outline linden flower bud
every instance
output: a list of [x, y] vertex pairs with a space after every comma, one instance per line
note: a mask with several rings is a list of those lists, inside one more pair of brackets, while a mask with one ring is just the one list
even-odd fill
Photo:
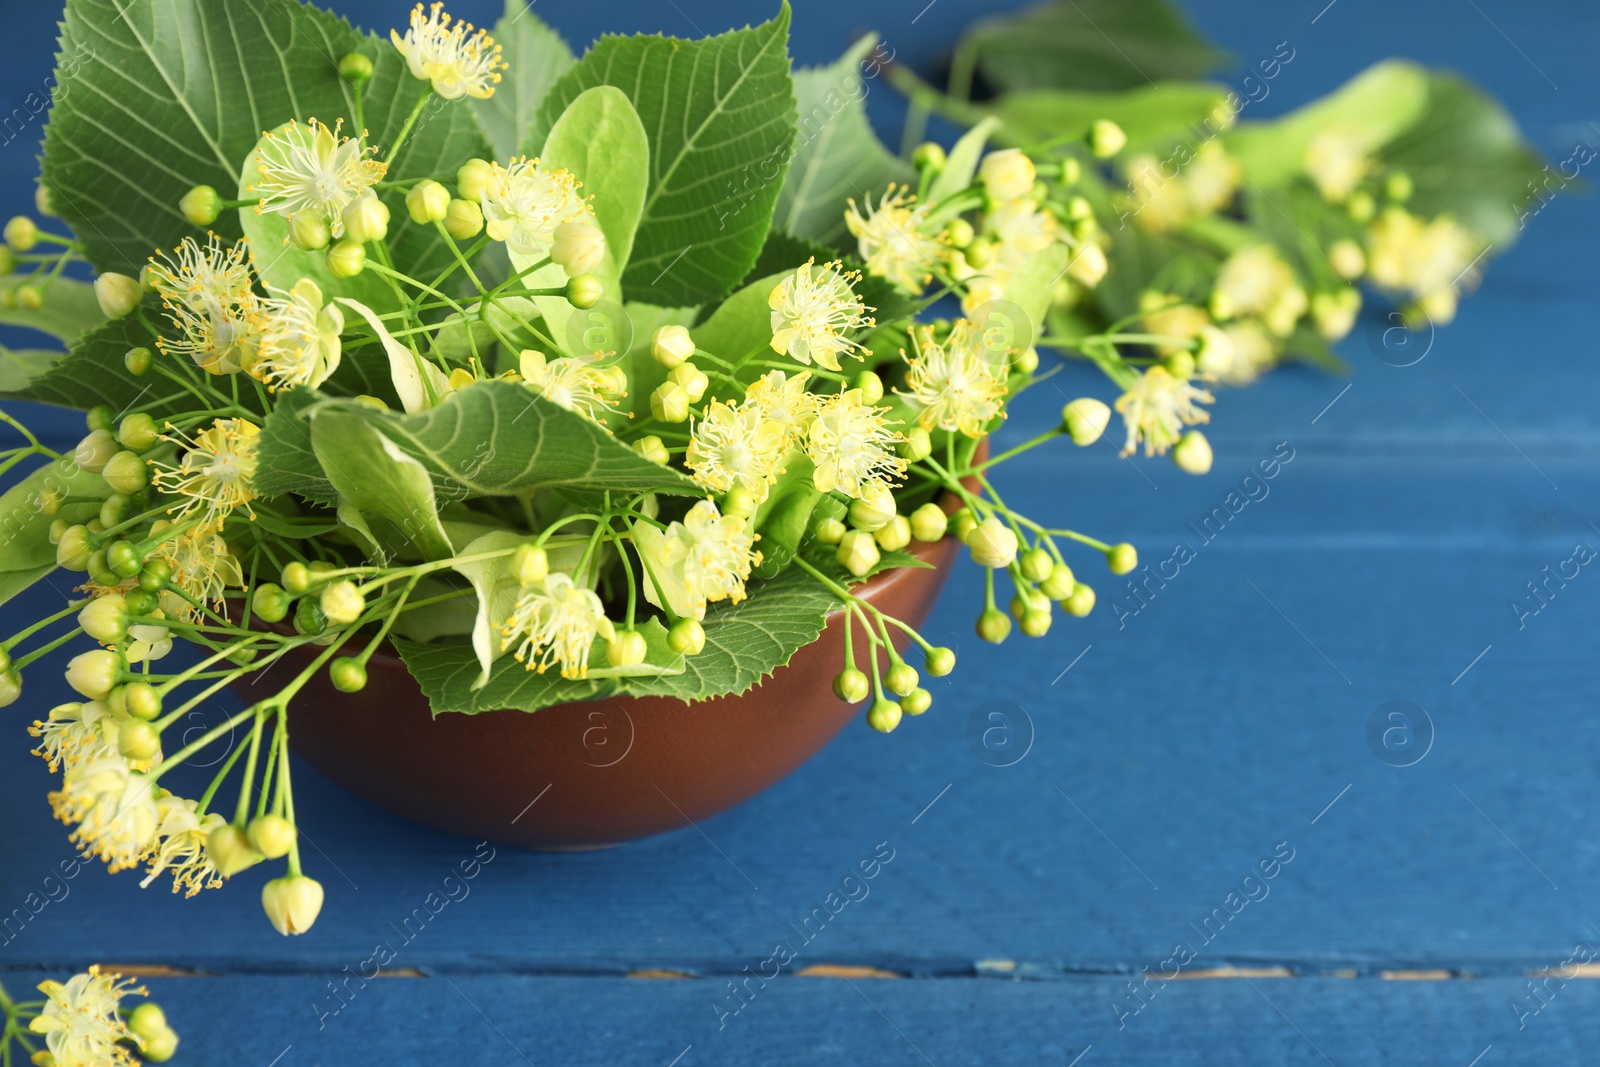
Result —
[[1088, 288], [1095, 288], [1108, 272], [1109, 264], [1104, 251], [1095, 241], [1085, 241], [1074, 253], [1067, 268], [1068, 276]]
[[917, 688], [920, 680], [918, 672], [910, 665], [902, 661], [892, 665], [885, 675], [885, 687], [892, 693], [903, 698]]
[[135, 413], [128, 416], [122, 420], [117, 433], [117, 438], [124, 448], [136, 452], [145, 452], [159, 442], [160, 432], [153, 418], [146, 413]]
[[880, 548], [886, 551], [897, 551], [905, 548], [912, 540], [911, 522], [904, 516], [896, 515], [890, 522], [875, 532], [874, 537]]
[[21, 677], [15, 670], [8, 670], [0, 674], [0, 707], [8, 706], [16, 701], [21, 696]]
[[966, 540], [975, 562], [987, 568], [998, 569], [1008, 567], [1016, 558], [1018, 550], [1018, 539], [1016, 533], [998, 517], [992, 516], [978, 524]]
[[6, 243], [13, 251], [25, 253], [29, 251], [38, 243], [38, 229], [34, 222], [25, 216], [18, 215], [9, 220], [3, 229], [3, 237]]
[[1064, 608], [1069, 614], [1080, 618], [1085, 617], [1091, 613], [1096, 603], [1096, 594], [1092, 588], [1082, 583], [1076, 583], [1072, 592], [1062, 603]]
[[228, 878], [261, 862], [264, 857], [250, 843], [244, 830], [232, 824], [226, 824], [213, 830], [207, 835], [206, 846], [207, 856], [223, 878]]
[[848, 529], [843, 522], [836, 518], [829, 518], [818, 523], [815, 529], [817, 540], [821, 543], [827, 545], [836, 545], [842, 540]]
[[320, 598], [320, 608], [332, 625], [347, 625], [356, 621], [365, 609], [365, 598], [353, 581], [341, 580], [330, 585], [322, 591]]
[[662, 422], [669, 423], [681, 423], [688, 418], [690, 401], [688, 392], [676, 382], [668, 381], [657, 387], [651, 394], [650, 405], [653, 417]]
[[681, 325], [664, 325], [654, 331], [651, 338], [651, 355], [661, 365], [670, 369], [675, 369], [693, 356], [696, 350], [696, 346], [687, 328]]
[[699, 654], [705, 646], [705, 633], [702, 624], [690, 617], [678, 621], [668, 633], [668, 643], [673, 650], [681, 655], [690, 656]]
[[119, 643], [126, 635], [126, 604], [123, 596], [115, 593], [92, 600], [78, 615], [78, 624], [90, 637], [103, 644], [112, 645]]
[[486, 183], [493, 172], [492, 164], [480, 158], [474, 158], [469, 160], [458, 169], [457, 178], [458, 195], [462, 200], [477, 203], [481, 201]]
[[977, 237], [974, 228], [967, 220], [958, 217], [947, 224], [945, 230], [946, 239], [952, 248], [964, 249]]
[[898, 447], [899, 454], [909, 462], [917, 462], [927, 458], [932, 452], [932, 443], [929, 431], [920, 426], [914, 426], [906, 432]]
[[112, 490], [118, 493], [131, 495], [144, 488], [148, 481], [149, 471], [148, 464], [132, 451], [119, 451], [108, 460], [102, 471], [102, 476]]
[[648, 651], [646, 639], [643, 634], [635, 630], [619, 630], [607, 644], [607, 660], [610, 666], [618, 668], [634, 666], [644, 662]]
[[584, 310], [594, 307], [604, 295], [604, 287], [602, 282], [592, 274], [581, 273], [570, 278], [566, 290], [566, 297], [569, 303], [576, 308]]
[[1062, 415], [1064, 428], [1074, 443], [1079, 446], [1089, 446], [1098, 441], [1106, 430], [1112, 415], [1111, 408], [1100, 399], [1085, 397], [1071, 401], [1063, 407]]
[[1133, 545], [1125, 542], [1112, 546], [1106, 553], [1109, 568], [1113, 574], [1120, 576], [1132, 572], [1138, 565], [1138, 556], [1137, 551]]
[[937, 504], [928, 503], [919, 507], [911, 514], [909, 526], [912, 534], [918, 541], [935, 542], [944, 538], [948, 529], [949, 519]]
[[753, 514], [758, 504], [747, 489], [742, 486], [736, 486], [723, 497], [720, 507], [721, 512], [724, 517], [733, 517], [746, 518]]
[[925, 662], [925, 667], [930, 676], [941, 677], [951, 674], [956, 664], [956, 653], [948, 647], [934, 647], [927, 652]]
[[151, 721], [159, 716], [162, 708], [162, 697], [149, 683], [135, 682], [122, 687], [119, 693], [121, 697], [124, 708], [128, 714], [136, 719]]
[[344, 693], [355, 693], [365, 688], [368, 678], [366, 668], [360, 660], [354, 657], [337, 657], [329, 664], [329, 678], [335, 689]]
[[339, 60], [338, 67], [341, 75], [353, 83], [361, 85], [371, 80], [374, 73], [374, 64], [370, 58], [360, 53], [354, 52], [344, 56]]
[[1055, 563], [1047, 576], [1040, 581], [1039, 588], [1042, 593], [1051, 600], [1063, 600], [1071, 596], [1076, 586], [1074, 576], [1069, 566], [1064, 563]]
[[262, 905], [270, 922], [282, 935], [296, 935], [306, 932], [315, 923], [324, 901], [324, 890], [320, 882], [303, 875], [291, 875], [269, 881], [262, 889]]
[[1037, 583], [1042, 582], [1050, 576], [1053, 570], [1053, 561], [1049, 552], [1042, 548], [1036, 548], [1023, 553], [1020, 558], [1020, 567], [1023, 577], [1029, 581]]
[[104, 272], [95, 279], [93, 287], [101, 311], [108, 319], [121, 319], [132, 313], [142, 302], [143, 292], [138, 280], [124, 274], [113, 272]]
[[1089, 132], [1088, 141], [1091, 151], [1097, 158], [1108, 159], [1120, 152], [1127, 145], [1127, 135], [1119, 125], [1109, 120], [1102, 119], [1093, 123]]
[[297, 831], [294, 824], [282, 816], [269, 813], [251, 820], [246, 829], [247, 839], [252, 847], [268, 859], [276, 859], [288, 855], [297, 837]]
[[1031, 159], [1018, 149], [1010, 148], [988, 154], [983, 160], [979, 170], [979, 178], [990, 198], [998, 202], [1013, 201], [1029, 194], [1032, 190], [1037, 177], [1036, 169]]
[[389, 209], [369, 188], [349, 203], [344, 209], [341, 216], [343, 221], [346, 239], [361, 244], [383, 240], [387, 235], [390, 213]]
[[881, 556], [873, 535], [863, 530], [851, 530], [844, 535], [837, 548], [836, 555], [837, 561], [856, 577], [864, 577], [880, 562]]
[[1190, 430], [1172, 447], [1171, 454], [1174, 464], [1181, 470], [1189, 474], [1200, 475], [1208, 473], [1213, 464], [1213, 451], [1204, 435], [1199, 430]]
[[347, 278], [357, 276], [364, 270], [366, 254], [364, 246], [350, 239], [344, 239], [333, 245], [327, 253], [327, 264], [331, 273], [340, 278]]
[[1328, 248], [1328, 257], [1335, 270], [1348, 281], [1353, 281], [1364, 273], [1366, 266], [1366, 257], [1360, 245], [1352, 239], [1340, 239]]
[[25, 310], [39, 310], [43, 305], [43, 293], [38, 287], [31, 285], [23, 285], [16, 290], [15, 297], [18, 306]]
[[870, 681], [864, 672], [852, 667], [840, 672], [833, 681], [833, 690], [839, 699], [849, 704], [856, 704], [866, 699], [870, 691]]
[[932, 705], [932, 696], [927, 689], [916, 688], [903, 696], [900, 702], [903, 712], [907, 715], [918, 716], [924, 714]]
[[541, 581], [549, 574], [548, 554], [544, 548], [530, 543], [518, 546], [512, 556], [509, 570], [512, 577], [525, 586]]
[[194, 187], [181, 198], [179, 203], [180, 209], [186, 219], [195, 227], [207, 227], [215, 223], [221, 212], [221, 198], [216, 189], [209, 185], [200, 184]]
[[41, 215], [47, 217], [58, 217], [53, 205], [53, 197], [51, 191], [42, 181], [36, 185], [34, 195], [36, 211]]
[[605, 256], [606, 244], [604, 233], [592, 222], [584, 220], [563, 223], [555, 228], [549, 255], [552, 261], [562, 266], [570, 278], [588, 274], [599, 267]]
[[83, 524], [70, 527], [65, 531], [57, 544], [56, 558], [58, 566], [71, 571], [84, 571], [87, 567], [92, 550], [89, 540], [89, 532]]
[[670, 382], [678, 384], [685, 392], [691, 403], [700, 402], [709, 386], [709, 378], [704, 372], [690, 364], [681, 364], [670, 372], [668, 378]]
[[419, 183], [407, 193], [406, 202], [408, 213], [412, 221], [420, 225], [444, 221], [448, 214], [452, 198], [447, 188], [438, 182], [430, 179]]
[[1006, 613], [996, 608], [985, 609], [976, 623], [976, 631], [982, 640], [992, 644], [1000, 644], [1009, 636], [1012, 626], [1012, 620]]
[[667, 465], [670, 461], [670, 454], [661, 438], [655, 435], [648, 435], [632, 444], [633, 450], [642, 457], [659, 465]]
[[119, 728], [117, 745], [119, 754], [131, 760], [142, 761], [154, 758], [161, 750], [159, 731], [148, 722], [137, 719], [129, 719]]
[[899, 703], [881, 697], [874, 702], [867, 714], [867, 723], [874, 729], [882, 733], [892, 732], [901, 723], [903, 710]]
[[143, 1038], [149, 1038], [162, 1031], [169, 1029], [166, 1017], [161, 1008], [153, 1002], [144, 1002], [128, 1013], [127, 1022], [128, 1029], [133, 1033]]
[[104, 700], [115, 685], [117, 673], [121, 666], [121, 659], [116, 653], [106, 650], [95, 650], [80, 654], [69, 661], [68, 668], [65, 673], [66, 681], [73, 690], [92, 700]]
[[327, 247], [332, 237], [330, 227], [323, 215], [302, 211], [293, 216], [289, 224], [289, 234], [291, 242], [298, 248], [308, 251], [320, 250]]
[[874, 483], [864, 488], [860, 497], [850, 505], [849, 516], [851, 524], [861, 531], [875, 532], [890, 523], [897, 514], [897, 508], [891, 491], [880, 483]]
[[854, 387], [860, 391], [862, 403], [868, 405], [873, 405], [883, 398], [884, 392], [884, 385], [880, 376], [875, 372], [868, 370], [862, 370], [855, 379]]
[[1049, 629], [1053, 620], [1052, 615], [1048, 608], [1048, 601], [1047, 606], [1044, 610], [1031, 610], [1025, 613], [1019, 621], [1019, 628], [1024, 635], [1036, 638], [1045, 636]]
[[445, 230], [457, 241], [467, 240], [477, 236], [483, 230], [484, 222], [481, 208], [477, 202], [467, 199], [456, 199], [451, 201], [444, 222]]
[[938, 142], [923, 142], [914, 149], [912, 157], [912, 164], [920, 171], [927, 171], [938, 172], [943, 170], [949, 160], [946, 151]]

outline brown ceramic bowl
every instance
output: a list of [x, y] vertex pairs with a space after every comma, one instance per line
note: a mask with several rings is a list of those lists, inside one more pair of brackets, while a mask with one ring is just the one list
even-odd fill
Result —
[[[353, 696], [336, 692], [321, 671], [304, 689], [291, 723], [292, 748], [318, 769], [354, 792], [417, 822], [467, 836], [550, 850], [595, 849], [682, 827], [729, 809], [771, 786], [811, 757], [863, 711], [838, 700], [830, 685], [843, 663], [843, 612], [832, 613], [821, 636], [748, 694], [693, 703], [663, 697], [619, 697], [555, 706], [533, 713], [509, 710], [434, 718], [416, 682], [392, 652], [372, 656], [367, 687]], [[926, 620], [959, 546], [950, 538], [913, 549], [935, 569], [901, 569], [876, 576], [857, 595], [915, 626]]]

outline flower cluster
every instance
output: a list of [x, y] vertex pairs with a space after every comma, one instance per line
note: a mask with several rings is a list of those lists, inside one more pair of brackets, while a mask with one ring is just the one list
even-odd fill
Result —
[[[122, 976], [91, 965], [87, 972], [72, 975], [67, 981], [45, 980], [36, 987], [45, 999], [34, 1002], [15, 1002], [0, 988], [0, 1008], [4, 1015], [0, 1047], [8, 1064], [13, 1058], [13, 1040], [33, 1063], [61, 1067], [136, 1067], [140, 1062], [163, 1063], [175, 1056], [179, 1039], [159, 1005], [149, 999], [128, 1010], [121, 1003], [130, 996], [148, 997], [148, 991]], [[37, 1035], [44, 1047], [39, 1049], [30, 1035]]]

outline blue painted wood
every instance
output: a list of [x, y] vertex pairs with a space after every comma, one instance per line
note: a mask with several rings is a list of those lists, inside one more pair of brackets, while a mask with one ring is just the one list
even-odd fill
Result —
[[[6, 862], [0, 865], [0, 967], [39, 975], [98, 961], [194, 968], [218, 977], [158, 980], [157, 991], [188, 1038], [184, 1062], [285, 1062], [517, 1062], [514, 1044], [533, 1061], [663, 1063], [748, 1060], [811, 1064], [853, 1056], [893, 1062], [1067, 1063], [1092, 1043], [1082, 1062], [1472, 1063], [1579, 1061], [1594, 1037], [1593, 983], [1578, 980], [1543, 991], [1550, 1007], [1516, 1025], [1529, 973], [1562, 966], [1578, 944], [1600, 947], [1595, 819], [1600, 581], [1587, 566], [1516, 613], [1511, 605], [1584, 543], [1600, 548], [1595, 365], [1588, 298], [1597, 280], [1588, 244], [1600, 217], [1593, 197], [1548, 206], [1416, 366], [1391, 367], [1358, 335], [1345, 345], [1351, 379], [1292, 369], [1216, 405], [1214, 474], [1186, 479], [1162, 461], [1115, 462], [1108, 449], [1040, 454], [1005, 468], [999, 488], [1020, 507], [1135, 543], [1154, 568], [1182, 541], [1194, 554], [1136, 600], [1091, 558], [1080, 567], [1102, 596], [1090, 621], [1060, 620], [1046, 639], [988, 649], [969, 635], [978, 575], [961, 569], [930, 623], [929, 635], [960, 646], [962, 670], [935, 685], [935, 710], [885, 739], [858, 725], [773, 792], [700, 827], [609, 852], [556, 857], [500, 850], [485, 864], [472, 843], [404, 825], [305, 771], [298, 780], [312, 872], [329, 886], [327, 909], [310, 936], [279, 939], [254, 909], [259, 873], [191, 902], [90, 867], [63, 878], [69, 847], [43, 802], [51, 777], [24, 750], [17, 707], [0, 758]], [[1261, 109], [1275, 112], [1325, 91], [1367, 63], [1393, 53], [1458, 67], [1510, 103], [1535, 143], [1558, 160], [1583, 133], [1599, 80], [1586, 53], [1600, 16], [1591, 6], [1417, 3], [1403, 17], [1365, 0], [1283, 5], [1194, 2], [1195, 18], [1245, 62], [1287, 38], [1298, 54]], [[1164, 967], [1180, 941], [1194, 947], [1193, 967], [1285, 968], [1295, 979], [1171, 981], [1119, 1032], [1111, 1005], [1131, 974]], [[920, 2], [860, 15], [926, 61], [980, 5], [941, 0], [913, 24]], [[711, 1004], [746, 967], [756, 972], [810, 915], [812, 932], [792, 965], [719, 1033]], [[1369, 740], [1370, 720], [1397, 699], [1425, 709], [1434, 741], [1419, 763]], [[605, 24], [694, 33], [671, 6], [637, 14], [567, 4], [540, 12], [577, 39]], [[371, 981], [319, 1032], [317, 1000], [382, 946], [428, 979]], [[859, 16], [812, 3], [796, 13], [797, 56], [817, 62], [839, 51]], [[1002, 441], [1021, 441], [1051, 420], [1062, 399], [1049, 384], [1020, 404]], [[707, 31], [766, 14], [742, 4], [680, 1], [682, 18]], [[793, 969], [816, 964], [869, 965], [916, 981], [791, 980]], [[67, 691], [36, 669], [21, 707], [36, 715]], [[1390, 969], [1439, 969], [1464, 981], [1382, 982]], [[894, 855], [870, 881], [845, 882], [882, 842]], [[1294, 452], [1270, 480], [1244, 480], [1281, 445]], [[1079, 368], [1054, 379], [1068, 395], [1100, 387]], [[27, 174], [15, 149], [0, 151], [6, 189]], [[698, 974], [692, 981], [625, 980], [642, 968]], [[373, 2], [348, 9], [369, 25], [394, 17]], [[6, 614], [26, 618], [50, 599], [43, 589]], [[0, 70], [12, 95], [28, 67]]]

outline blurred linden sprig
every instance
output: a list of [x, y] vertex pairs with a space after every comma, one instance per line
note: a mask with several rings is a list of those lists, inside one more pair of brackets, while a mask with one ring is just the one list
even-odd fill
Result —
[[[228, 196], [210, 164], [129, 186], [119, 168], [64, 168], [58, 158], [112, 159], [124, 148], [101, 137], [92, 93], [60, 100], [46, 139], [45, 182], [99, 182], [35, 205], [73, 227], [67, 237], [20, 216], [5, 227], [16, 321], [54, 331], [70, 348], [11, 362], [5, 396], [87, 408], [85, 437], [61, 455], [2, 413], [23, 443], [0, 453], [0, 471], [35, 468], [0, 501], [0, 596], [9, 597], [58, 567], [83, 575], [72, 599], [0, 643], [0, 706], [21, 699], [25, 671], [52, 651], [84, 640], [65, 677], [78, 696], [33, 722], [36, 751], [63, 779], [49, 801], [83, 853], [193, 896], [269, 860], [285, 865], [262, 889], [263, 910], [281, 934], [305, 933], [321, 913], [324, 887], [302, 869], [289, 744], [290, 706], [312, 685], [358, 694], [380, 649], [395, 648], [437, 714], [543, 707], [616, 694], [697, 700], [745, 692], [783, 664], [843, 607], [846, 642], [833, 690], [885, 733], [934, 704], [924, 678], [950, 674], [957, 658], [861, 595], [867, 578], [922, 563], [918, 548], [954, 535], [986, 574], [975, 630], [992, 643], [1092, 613], [1097, 595], [1070, 559], [1086, 551], [1119, 577], [1139, 567], [1136, 549], [1020, 513], [995, 488], [996, 467], [1064, 439], [1092, 446], [1121, 414], [1124, 453], [1169, 454], [1182, 471], [1205, 473], [1213, 457], [1202, 431], [1216, 385], [1243, 383], [1310, 332], [1347, 332], [1355, 313], [1345, 275], [1402, 278], [1435, 313], [1444, 310], [1437, 279], [1469, 249], [1446, 221], [1398, 214], [1407, 198], [1396, 175], [1319, 142], [1314, 173], [1346, 199], [1374, 198], [1363, 241], [1326, 247], [1339, 285], [1309, 288], [1287, 250], [1235, 215], [1241, 151], [1201, 146], [1175, 209], [1170, 186], [1137, 203], [1119, 185], [1149, 133], [1101, 112], [1069, 134], [989, 149], [1010, 128], [985, 115], [949, 150], [925, 143], [903, 163], [875, 141], [852, 83], [883, 65], [869, 37], [833, 66], [790, 74], [786, 6], [773, 21], [706, 41], [605, 37], [580, 61], [530, 13], [508, 14], [493, 37], [515, 36], [533, 69], [508, 69], [492, 36], [419, 5], [405, 34], [361, 38], [315, 8], [284, 6], [306, 37], [353, 40], [334, 71], [317, 55], [283, 57], [231, 39], [206, 44], [256, 79], [288, 78], [316, 112], [274, 115], [255, 143], [227, 140]], [[1121, 395], [1071, 399], [1056, 424], [993, 456], [982, 451], [1015, 397], [1049, 375], [1040, 348], [1092, 360]], [[189, 100], [154, 96], [140, 119], [222, 145], [224, 130], [196, 130]], [[138, 269], [86, 205], [105, 206], [168, 249], [137, 246]], [[251, 701], [198, 734], [179, 725], [231, 687]], [[1187, 251], [1142, 276], [1150, 242], [1179, 242]], [[720, 76], [705, 85], [669, 73], [697, 61]], [[91, 289], [65, 272], [85, 260], [99, 271]], [[836, 136], [815, 137], [819, 107]], [[375, 136], [362, 117], [388, 115]]]
[[37, 985], [44, 999], [14, 1002], [0, 987], [0, 1011], [5, 1019], [0, 1037], [0, 1053], [9, 1067], [18, 1048], [38, 1067], [107, 1067], [168, 1062], [176, 1053], [178, 1038], [158, 1004], [149, 1000], [125, 1010], [121, 1001], [130, 996], [148, 997], [148, 991], [121, 976], [91, 966], [87, 972], [74, 975], [64, 983], [49, 979]]

